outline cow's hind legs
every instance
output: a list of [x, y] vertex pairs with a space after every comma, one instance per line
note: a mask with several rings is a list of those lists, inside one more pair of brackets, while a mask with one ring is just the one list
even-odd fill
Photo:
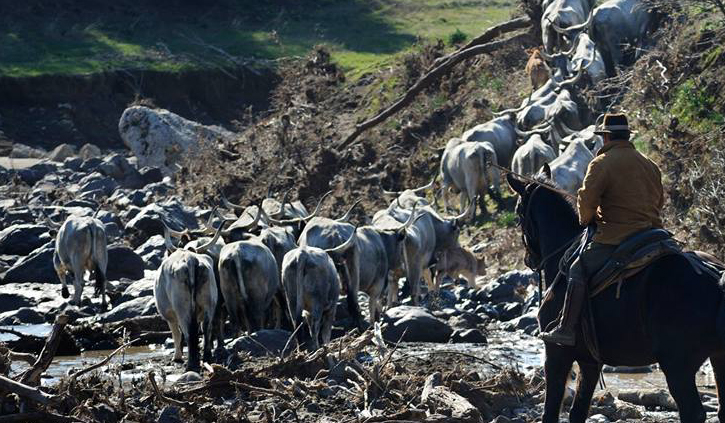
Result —
[[214, 331], [214, 312], [210, 313], [206, 313], [204, 317], [203, 324], [204, 326], [203, 331], [203, 361], [207, 362], [211, 362], [212, 356], [211, 354]]
[[600, 371], [602, 366], [595, 363], [585, 364], [579, 363], [580, 372], [577, 381], [577, 386], [576, 393], [570, 413], [569, 423], [584, 423], [587, 419], [591, 401], [597, 383], [600, 375]]
[[182, 336], [180, 328], [176, 320], [168, 320], [167, 322], [169, 327], [172, 334], [172, 338], [174, 345], [174, 351], [173, 362], [179, 363], [183, 363], [183, 355]]

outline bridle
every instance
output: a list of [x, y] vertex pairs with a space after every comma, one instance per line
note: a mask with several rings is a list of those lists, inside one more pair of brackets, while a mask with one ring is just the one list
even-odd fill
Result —
[[[527, 185], [527, 191], [530, 186], [534, 185], [533, 189], [530, 193], [526, 193], [527, 202], [525, 206], [525, 212], [521, 213], [520, 207], [517, 206], [516, 211], [522, 231], [522, 242], [526, 250], [526, 254], [524, 263], [538, 275], [539, 294], [540, 302], [542, 298], [543, 284], [542, 272], [544, 268], [553, 257], [569, 248], [572, 244], [579, 236], [578, 234], [570, 240], [566, 241], [559, 247], [545, 256], [541, 258], [541, 252], [534, 249], [535, 242], [532, 241], [538, 238], [538, 231], [531, 217], [531, 206], [533, 202], [533, 198], [540, 188], [549, 188], [541, 183]], [[532, 232], [537, 236], [532, 238]], [[521, 196], [522, 202], [525, 196]]]

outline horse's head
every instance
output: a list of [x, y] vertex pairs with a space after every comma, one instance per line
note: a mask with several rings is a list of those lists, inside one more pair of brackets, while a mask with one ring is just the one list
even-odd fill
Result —
[[[551, 256], [571, 236], [568, 232], [576, 233], [577, 221], [572, 205], [560, 194], [551, 177], [551, 171], [547, 163], [536, 177], [534, 182], [524, 181], [511, 174], [507, 174], [507, 180], [510, 186], [519, 196], [515, 209], [522, 232], [522, 239], [526, 249], [525, 264], [533, 270], [542, 270]], [[573, 228], [563, 232], [562, 228]]]

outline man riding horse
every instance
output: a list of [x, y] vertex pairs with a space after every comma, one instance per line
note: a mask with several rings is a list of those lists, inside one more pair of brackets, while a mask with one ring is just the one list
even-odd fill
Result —
[[583, 248], [579, 256], [571, 265], [565, 303], [560, 321], [554, 330], [540, 334], [545, 341], [567, 346], [575, 346], [575, 330], [588, 291], [587, 280], [606, 263], [619, 244], [635, 233], [652, 228], [662, 228], [661, 212], [664, 201], [661, 173], [657, 165], [644, 155], [637, 151], [629, 140], [630, 132], [626, 116], [622, 114], [608, 114], [604, 116], [602, 127], [594, 132], [603, 137], [604, 145], [589, 165], [582, 187], [578, 190], [577, 209], [580, 225], [586, 226], [596, 222], [596, 231], [591, 242]]

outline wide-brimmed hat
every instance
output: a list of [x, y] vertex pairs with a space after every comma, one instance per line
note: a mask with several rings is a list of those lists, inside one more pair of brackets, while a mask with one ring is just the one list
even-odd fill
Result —
[[597, 126], [594, 132], [596, 134], [610, 134], [614, 132], [630, 132], [630, 130], [626, 116], [623, 114], [604, 114], [601, 125]]

